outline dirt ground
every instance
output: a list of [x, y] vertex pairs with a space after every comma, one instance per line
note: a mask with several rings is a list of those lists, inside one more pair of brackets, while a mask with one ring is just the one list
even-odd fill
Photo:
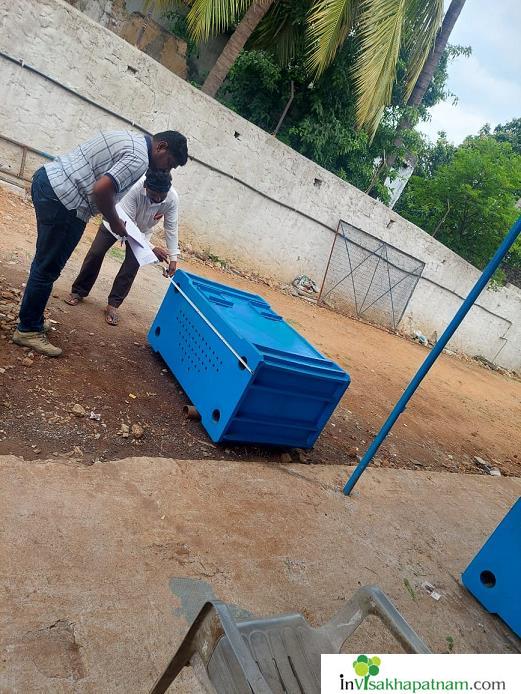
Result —
[[[0, 297], [0, 314], [11, 316], [0, 336], [0, 453], [20, 455], [29, 460], [67, 455], [86, 464], [136, 455], [166, 456], [181, 459], [221, 458], [279, 462], [280, 451], [240, 446], [214, 447], [199, 423], [183, 419], [182, 406], [188, 401], [175, 380], [146, 344], [146, 334], [167, 286], [158, 268], [148, 267], [141, 271], [130, 296], [123, 306], [121, 326], [114, 328], [104, 324], [102, 310], [122, 253], [117, 247], [107, 258], [99, 280], [90, 298], [77, 308], [68, 307], [62, 299], [78, 269], [96, 227], [92, 223], [57, 284], [49, 308], [49, 317], [55, 321], [51, 339], [64, 348], [65, 357], [54, 360], [25, 353], [9, 341], [19, 296], [23, 288], [34, 247], [35, 227], [31, 203], [5, 188], [0, 188], [0, 289], [7, 298]], [[504, 476], [521, 474], [521, 381], [485, 369], [473, 361], [442, 355], [380, 452], [375, 464], [384, 466], [483, 474], [473, 459], [478, 455], [499, 468]], [[265, 285], [213, 267], [191, 256], [181, 267], [262, 295], [305, 337], [348, 370], [353, 382], [313, 450], [293, 459], [314, 464], [349, 464], [362, 454], [426, 353], [425, 348], [388, 332], [315, 306]], [[142, 424], [145, 434], [141, 440], [118, 435], [122, 425]], [[86, 417], [75, 417], [70, 410], [77, 403], [86, 410]]]
[[[48, 311], [53, 323], [52, 340], [64, 348], [64, 357], [52, 361], [14, 346], [9, 339], [33, 250], [34, 224], [31, 203], [0, 187], [0, 593], [0, 693], [106, 694], [147, 692], [203, 602], [211, 595], [234, 603], [244, 612], [260, 615], [300, 611], [315, 625], [329, 619], [360, 585], [376, 583], [382, 587], [432, 650], [438, 652], [521, 653], [521, 643], [497, 617], [486, 613], [459, 583], [459, 576], [521, 492], [520, 461], [521, 382], [459, 358], [443, 355], [351, 497], [345, 498], [340, 491], [357, 455], [362, 453], [426, 353], [423, 346], [287, 295], [268, 284], [250, 280], [190, 257], [183, 268], [261, 294], [303, 335], [349, 371], [353, 382], [312, 452], [291, 451], [294, 463], [282, 462], [281, 451], [240, 446], [214, 447], [199, 423], [184, 419], [181, 410], [187, 399], [175, 380], [146, 344], [146, 334], [167, 287], [158, 267], [141, 270], [117, 328], [104, 324], [102, 310], [122, 253], [117, 249], [108, 257], [92, 297], [74, 309], [62, 302], [96, 228], [92, 224], [55, 288]], [[371, 621], [349, 644], [352, 651], [395, 652], [398, 647]], [[484, 475], [473, 459], [478, 455], [502, 469], [502, 478]], [[187, 671], [175, 692], [199, 694], [200, 688]], [[122, 436], [122, 424], [143, 426], [144, 437]], [[437, 602], [422, 587], [427, 580], [442, 596]], [[74, 416], [74, 405], [83, 407], [84, 416]]]

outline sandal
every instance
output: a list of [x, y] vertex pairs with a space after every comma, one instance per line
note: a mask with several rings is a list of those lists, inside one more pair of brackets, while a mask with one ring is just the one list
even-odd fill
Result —
[[105, 309], [105, 320], [107, 324], [113, 326], [117, 326], [119, 322], [119, 316], [116, 308], [109, 305]]
[[64, 298], [64, 302], [71, 306], [75, 306], [79, 304], [83, 299], [83, 297], [82, 297], [77, 294], [71, 292], [68, 296]]

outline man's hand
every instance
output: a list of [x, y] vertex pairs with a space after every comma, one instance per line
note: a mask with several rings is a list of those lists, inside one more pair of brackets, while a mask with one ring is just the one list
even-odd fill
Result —
[[126, 223], [118, 217], [117, 217], [110, 222], [109, 221], [112, 232], [116, 234], [120, 237], [127, 237]]
[[158, 246], [157, 246], [152, 249], [154, 254], [155, 254], [159, 261], [163, 262], [167, 262], [169, 256], [168, 252], [165, 248]]
[[166, 277], [171, 278], [175, 273], [177, 265], [177, 261], [170, 261], [169, 266], [168, 268], [164, 268], [163, 271], [163, 276]]

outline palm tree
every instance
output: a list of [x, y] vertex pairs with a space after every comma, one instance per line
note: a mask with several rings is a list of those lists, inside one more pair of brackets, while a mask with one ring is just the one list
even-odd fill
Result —
[[466, 0], [452, 0], [446, 12], [440, 29], [437, 35], [432, 49], [424, 65], [407, 102], [409, 106], [416, 106], [420, 105], [431, 82], [447, 44], [451, 33], [464, 5]]
[[[223, 83], [231, 68], [245, 44], [270, 8], [275, 0], [253, 0], [237, 27], [225, 46], [218, 59], [208, 75], [202, 87], [203, 92], [214, 97]], [[211, 28], [214, 24], [209, 17], [202, 12], [192, 15], [192, 11], [197, 9], [204, 10], [206, 7], [198, 8], [203, 5], [212, 10], [215, 3], [195, 0], [192, 10], [188, 16], [188, 22], [194, 38], [198, 37], [203, 40], [207, 40], [210, 35]]]
[[[440, 29], [437, 35], [432, 49], [411, 92], [407, 101], [407, 105], [414, 107], [420, 105], [431, 82], [447, 44], [451, 33], [464, 5], [466, 0], [452, 0], [445, 15]], [[409, 117], [405, 114], [401, 119], [397, 127], [395, 139], [393, 143], [397, 149], [403, 146], [403, 131], [411, 129], [412, 123]], [[394, 166], [398, 155], [394, 153], [387, 159], [386, 166], [386, 170]]]
[[[232, 26], [237, 25], [235, 30], [225, 46], [217, 61], [208, 75], [202, 87], [202, 91], [210, 96], [215, 97], [242, 49], [270, 8], [278, 0], [155, 0], [156, 5], [160, 10], [165, 10], [173, 6], [181, 7], [185, 5], [191, 6], [187, 16], [188, 29], [191, 37], [196, 43], [205, 42], [211, 37], [224, 32]], [[145, 0], [145, 7], [153, 4], [154, 0]]]
[[360, 127], [365, 127], [372, 137], [375, 133], [386, 106], [390, 104], [393, 85], [396, 79], [397, 63], [402, 48], [408, 56], [408, 65], [405, 81], [405, 99], [409, 98], [412, 93], [433, 45], [443, 18], [443, 0], [315, 0], [309, 18], [309, 37], [310, 41], [309, 66], [318, 76], [331, 63], [342, 44], [351, 33], [356, 34], [360, 47], [353, 71], [357, 98], [357, 122]]
[[[309, 6], [305, 36], [308, 58], [308, 67], [311, 78], [319, 77], [335, 58], [337, 52], [347, 38], [354, 35], [361, 44], [353, 71], [357, 94], [357, 123], [374, 135], [386, 106], [390, 103], [400, 49], [405, 48], [409, 58], [409, 67], [406, 78], [406, 99], [410, 96], [431, 50], [443, 17], [443, 0], [308, 0]], [[192, 38], [197, 41], [203, 41], [238, 23], [237, 27], [203, 86], [204, 93], [215, 96], [240, 51], [255, 30], [264, 43], [271, 38], [274, 44], [284, 45], [280, 52], [288, 59], [294, 54], [291, 43], [303, 40], [287, 17], [292, 5], [291, 0], [185, 0], [190, 7], [187, 19]], [[159, 5], [167, 6], [180, 0], [158, 0]]]

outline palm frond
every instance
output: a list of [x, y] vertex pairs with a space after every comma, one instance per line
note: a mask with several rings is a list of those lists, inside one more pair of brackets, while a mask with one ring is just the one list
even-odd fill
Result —
[[[294, 0], [277, 0], [272, 6], [257, 28], [252, 36], [251, 45], [256, 48], [268, 50], [274, 53], [281, 65], [287, 66], [295, 56], [300, 54], [304, 50], [305, 40], [304, 12], [295, 7]], [[307, 4], [311, 5], [311, 0]]]
[[357, 97], [357, 122], [360, 127], [365, 127], [372, 137], [375, 133], [386, 105], [390, 103], [393, 85], [396, 75], [396, 69], [400, 48], [407, 5], [407, 0], [362, 0], [357, 30], [359, 34], [360, 48], [353, 70], [353, 75]]
[[308, 28], [307, 37], [309, 45], [308, 68], [311, 73], [318, 76], [330, 65], [339, 49], [352, 29], [355, 23], [359, 4], [359, 0], [315, 0], [308, 18]]
[[191, 35], [194, 41], [207, 41], [210, 37], [221, 33], [239, 21], [252, 3], [253, 0], [193, 0], [187, 18], [188, 27]]
[[405, 36], [404, 47], [408, 64], [406, 78], [405, 99], [408, 99], [412, 92], [429, 54], [434, 45], [435, 39], [443, 21], [444, 5], [443, 0], [408, 0], [406, 9], [404, 31]]

